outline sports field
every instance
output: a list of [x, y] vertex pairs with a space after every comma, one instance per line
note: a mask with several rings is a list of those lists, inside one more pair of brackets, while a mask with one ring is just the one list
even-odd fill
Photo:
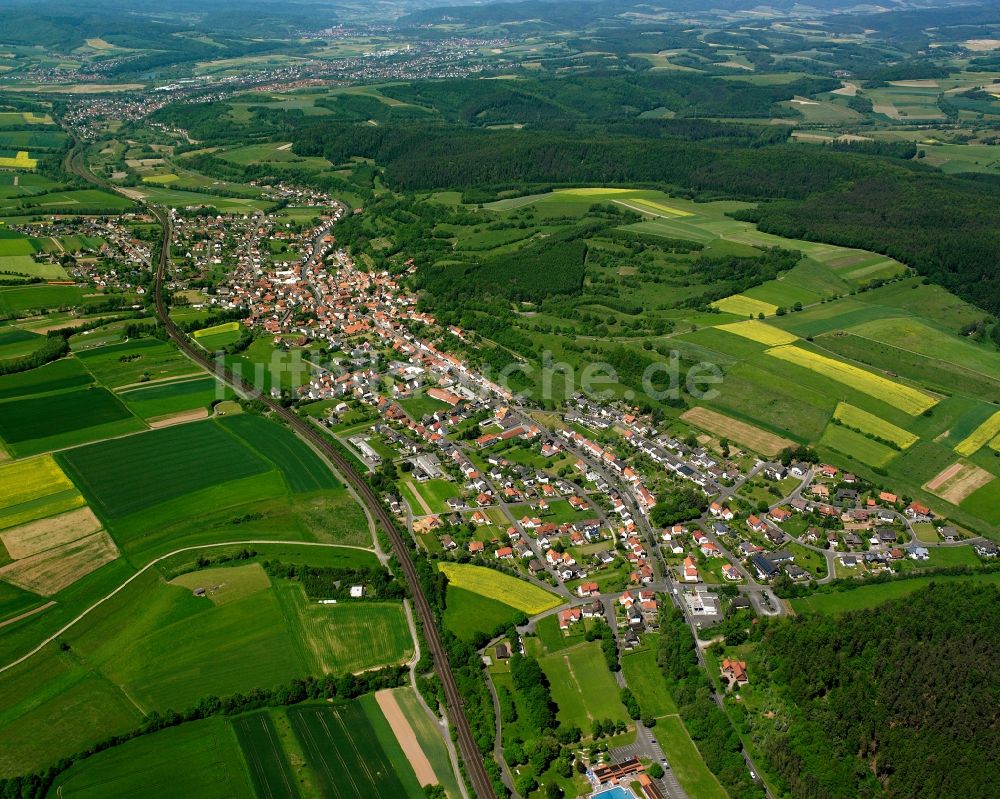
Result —
[[794, 442], [747, 423], [703, 407], [695, 407], [680, 415], [682, 419], [717, 436], [726, 438], [740, 445], [765, 455], [774, 455], [786, 448], [794, 446]]
[[384, 748], [371, 721], [359, 701], [331, 707], [306, 706], [289, 709], [288, 715], [321, 794], [332, 799], [422, 799], [423, 793], [407, 762], [394, 762]]
[[[226, 718], [216, 717], [161, 730], [105, 751], [79, 762], [57, 779], [52, 795], [69, 799], [104, 799], [108, 797], [183, 796], [189, 799], [243, 799], [253, 793], [245, 762], [235, 735]], [[283, 794], [270, 794], [276, 799]]]
[[918, 436], [904, 429], [890, 423], [873, 414], [844, 402], [839, 402], [833, 416], [847, 426], [859, 430], [863, 433], [893, 442], [903, 449], [908, 448], [918, 441]]
[[553, 698], [559, 708], [557, 716], [561, 723], [578, 726], [587, 734], [594, 719], [609, 719], [628, 722], [628, 715], [619, 698], [619, 688], [607, 666], [599, 643], [595, 641], [581, 644], [540, 658], [539, 662], [550, 682]]
[[558, 606], [561, 602], [560, 598], [546, 590], [512, 576], [485, 567], [448, 562], [440, 562], [437, 567], [447, 576], [449, 584], [500, 602], [530, 615], [535, 615]]
[[889, 404], [911, 415], [917, 415], [937, 404], [938, 400], [923, 392], [847, 363], [807, 350], [795, 345], [783, 345], [766, 350], [768, 355], [797, 365], [818, 373]]

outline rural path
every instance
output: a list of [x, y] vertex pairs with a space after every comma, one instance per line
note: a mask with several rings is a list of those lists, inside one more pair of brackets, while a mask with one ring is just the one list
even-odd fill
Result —
[[228, 546], [267, 545], [286, 545], [349, 549], [371, 552], [369, 548], [356, 546], [305, 541], [260, 539], [230, 541], [184, 547], [165, 554], [149, 562], [113, 590], [95, 602], [62, 627], [19, 658], [0, 667], [0, 674], [25, 662], [68, 631], [95, 610], [121, 592], [137, 579], [164, 560], [182, 553]]

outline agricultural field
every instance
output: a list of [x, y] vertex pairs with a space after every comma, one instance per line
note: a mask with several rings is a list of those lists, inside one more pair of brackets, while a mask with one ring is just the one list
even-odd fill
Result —
[[77, 508], [84, 504], [83, 498], [73, 483], [49, 454], [39, 457], [0, 465], [0, 528], [6, 529]]
[[79, 304], [83, 297], [83, 291], [76, 286], [54, 285], [33, 285], [23, 286], [10, 286], [0, 287], [0, 315], [19, 316], [26, 316], [36, 312], [71, 308]]
[[969, 496], [996, 479], [994, 475], [974, 464], [963, 461], [958, 461], [948, 467], [922, 486], [927, 491], [940, 497], [953, 505], [960, 505]]
[[908, 448], [918, 441], [918, 436], [905, 430], [861, 409], [844, 402], [839, 402], [833, 416], [848, 427], [858, 430], [865, 434], [895, 443], [902, 449]]
[[973, 432], [954, 447], [955, 452], [963, 456], [971, 456], [984, 446], [1000, 437], [1000, 412], [997, 412], [978, 427]]
[[202, 347], [211, 352], [218, 350], [238, 340], [240, 336], [241, 326], [239, 322], [227, 322], [211, 327], [202, 329], [194, 332], [193, 337]]
[[322, 707], [308, 706], [293, 708], [287, 711], [298, 742], [304, 752], [321, 795], [339, 799], [422, 799], [424, 794], [399, 746], [379, 735], [378, 726], [388, 726], [384, 719], [374, 718], [358, 700], [348, 704]]
[[117, 397], [102, 387], [89, 387], [58, 393], [0, 402], [0, 437], [13, 452], [20, 456], [36, 454], [145, 429], [145, 425], [133, 415]]
[[746, 423], [709, 409], [697, 406], [680, 415], [682, 419], [717, 436], [727, 438], [736, 443], [766, 455], [774, 455], [786, 448], [794, 446], [794, 442]]
[[790, 600], [792, 607], [797, 613], [814, 612], [822, 614], [839, 614], [854, 610], [873, 608], [889, 600], [907, 596], [922, 587], [935, 580], [941, 581], [970, 580], [994, 583], [1000, 582], [1000, 573], [995, 572], [971, 576], [961, 575], [941, 575], [893, 580], [887, 583], [863, 586], [849, 590], [828, 592], [816, 592], [809, 596]]
[[215, 402], [233, 398], [232, 392], [214, 378], [206, 376], [148, 385], [118, 392], [118, 397], [138, 416], [146, 421], [159, 420], [200, 410], [207, 415], [209, 407]]
[[747, 320], [749, 321], [719, 325], [718, 329], [770, 346], [774, 346], [793, 343], [797, 340], [797, 336], [757, 320]]
[[204, 375], [192, 362], [182, 355], [173, 343], [152, 339], [138, 339], [130, 341], [87, 349], [77, 349], [75, 354], [100, 383], [112, 389], [135, 386], [157, 380], [187, 376]]
[[558, 606], [562, 602], [557, 596], [535, 585], [498, 571], [485, 567], [448, 562], [439, 562], [438, 567], [448, 578], [449, 586], [454, 586], [507, 605], [530, 616], [538, 614]]
[[879, 442], [858, 433], [846, 427], [831, 424], [825, 430], [818, 443], [822, 446], [828, 447], [870, 466], [883, 468], [898, 455], [897, 451]]
[[794, 345], [783, 345], [767, 350], [767, 354], [774, 357], [819, 373], [876, 398], [881, 399], [911, 415], [916, 415], [934, 406], [938, 400], [923, 392], [844, 362], [830, 358]]
[[448, 585], [444, 621], [445, 627], [464, 640], [471, 640], [479, 633], [489, 634], [502, 624], [512, 623], [520, 612], [515, 608], [493, 599], [488, 598], [472, 591]]
[[[433, 772], [436, 783], [444, 787], [450, 799], [459, 799], [461, 793], [443, 737], [439, 729], [429, 715], [414, 690], [408, 687], [392, 691], [395, 701], [412, 731], [412, 737], [419, 746]], [[405, 748], [405, 741], [397, 733], [397, 738]]]
[[234, 718], [231, 723], [247, 766], [256, 795], [273, 799], [296, 799], [300, 795], [288, 756], [284, 750], [272, 717], [268, 710], [254, 713]]
[[[187, 723], [137, 738], [122, 745], [82, 760], [57, 778], [52, 795], [76, 799], [102, 799], [109, 796], [183, 795], [192, 799], [242, 799], [253, 794], [247, 768], [239, 742], [241, 717], [233, 720], [232, 727], [225, 718], [218, 717]], [[282, 794], [272, 794], [276, 799]]]

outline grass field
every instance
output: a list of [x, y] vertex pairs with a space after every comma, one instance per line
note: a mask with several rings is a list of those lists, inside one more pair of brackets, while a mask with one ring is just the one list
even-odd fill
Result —
[[769, 355], [816, 372], [889, 404], [911, 415], [916, 415], [932, 407], [937, 403], [936, 399], [922, 392], [847, 363], [830, 358], [794, 345], [783, 345], [766, 350]]
[[269, 471], [270, 465], [237, 438], [211, 420], [150, 431], [139, 435], [97, 443], [59, 454], [60, 462], [98, 511], [110, 518], [121, 517], [206, 487]]
[[829, 447], [870, 466], [879, 467], [884, 467], [899, 453], [887, 446], [845, 427], [831, 424], [826, 429], [819, 440], [819, 444]]
[[196, 341], [210, 352], [220, 349], [238, 340], [240, 336], [241, 326], [239, 322], [232, 321], [224, 323], [197, 331], [193, 334]]
[[501, 602], [450, 584], [447, 590], [447, 605], [444, 619], [445, 627], [464, 640], [472, 640], [477, 633], [490, 633], [500, 625], [512, 622], [519, 610]]
[[439, 568], [447, 577], [451, 585], [500, 602], [530, 615], [535, 615], [558, 606], [561, 602], [560, 598], [546, 590], [512, 576], [485, 567], [440, 561]]
[[[81, 761], [57, 778], [52, 795], [69, 799], [102, 799], [106, 797], [183, 796], [192, 799], [242, 799], [253, 794], [246, 767], [237, 738], [226, 719], [217, 717], [183, 724], [141, 737]], [[270, 794], [276, 798], [282, 794]]]
[[561, 723], [579, 726], [587, 735], [594, 719], [610, 719], [628, 722], [628, 715], [619, 698], [619, 690], [614, 678], [608, 668], [598, 642], [588, 642], [543, 657], [539, 661], [550, 683], [553, 698], [559, 708], [557, 716]]
[[1000, 412], [996, 412], [978, 427], [967, 437], [954, 447], [955, 452], [964, 456], [971, 456], [981, 448], [1000, 434]]
[[[322, 796], [338, 799], [400, 799], [404, 797], [422, 799], [423, 793], [412, 773], [406, 774], [408, 763], [393, 762], [381, 743], [374, 727], [359, 702], [329, 707], [308, 706], [289, 709], [288, 714]], [[416, 786], [417, 791], [404, 788], [404, 781]]]
[[266, 710], [234, 718], [231, 723], [241, 750], [257, 796], [269, 799], [296, 799], [300, 795], [288, 757], [283, 748], [275, 724]]
[[918, 436], [905, 430], [861, 409], [844, 402], [839, 402], [833, 416], [849, 427], [859, 430], [864, 433], [892, 442], [904, 449], [908, 448], [918, 441]]
[[987, 573], [973, 576], [957, 575], [939, 575], [895, 580], [887, 583], [863, 586], [846, 591], [818, 592], [806, 597], [790, 600], [793, 609], [800, 613], [812, 611], [822, 614], [837, 614], [850, 611], [875, 607], [887, 601], [906, 596], [934, 581], [970, 580], [1000, 583], [1000, 573]]
[[967, 496], [960, 504], [962, 509], [994, 525], [1000, 524], [1000, 480], [993, 480]]
[[760, 454], [773, 455], [786, 448], [794, 446], [794, 442], [749, 424], [709, 409], [697, 406], [680, 415], [683, 420], [718, 436], [727, 438]]
[[7, 314], [13, 316], [24, 315], [29, 312], [63, 308], [68, 309], [79, 304], [82, 299], [82, 290], [75, 286], [64, 286], [31, 285], [27, 286], [0, 287], [0, 314]]
[[669, 714], [676, 714], [678, 709], [667, 688], [666, 681], [657, 660], [657, 652], [650, 648], [624, 654], [621, 659], [622, 671], [628, 685], [638, 699], [643, 713], [659, 718]]
[[664, 752], [675, 775], [688, 796], [700, 799], [728, 799], [728, 794], [706, 765], [683, 723], [679, 716], [671, 715], [658, 720], [654, 733]]

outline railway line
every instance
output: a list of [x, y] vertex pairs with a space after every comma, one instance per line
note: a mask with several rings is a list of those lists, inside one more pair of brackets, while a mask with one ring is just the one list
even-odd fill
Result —
[[[323, 434], [286, 408], [244, 381], [242, 377], [214, 363], [179, 330], [170, 318], [162, 290], [170, 253], [171, 228], [169, 215], [160, 207], [142, 203], [160, 222], [163, 234], [155, 276], [154, 300], [156, 315], [173, 341], [188, 357], [244, 395], [257, 399], [287, 423], [294, 432], [317, 448], [334, 466], [341, 478], [348, 482], [387, 534], [410, 589], [415, 608], [421, 620], [427, 645], [430, 651], [445, 694], [448, 717], [455, 729], [460, 753], [475, 794], [480, 799], [497, 799], [485, 768], [464, 710], [464, 705], [441, 640], [433, 612], [420, 584], [411, 553], [385, 505], [368, 484]], [[117, 191], [115, 187], [93, 175], [85, 165], [82, 151], [78, 144], [67, 155], [65, 163], [68, 170], [89, 182], [109, 191]]]

